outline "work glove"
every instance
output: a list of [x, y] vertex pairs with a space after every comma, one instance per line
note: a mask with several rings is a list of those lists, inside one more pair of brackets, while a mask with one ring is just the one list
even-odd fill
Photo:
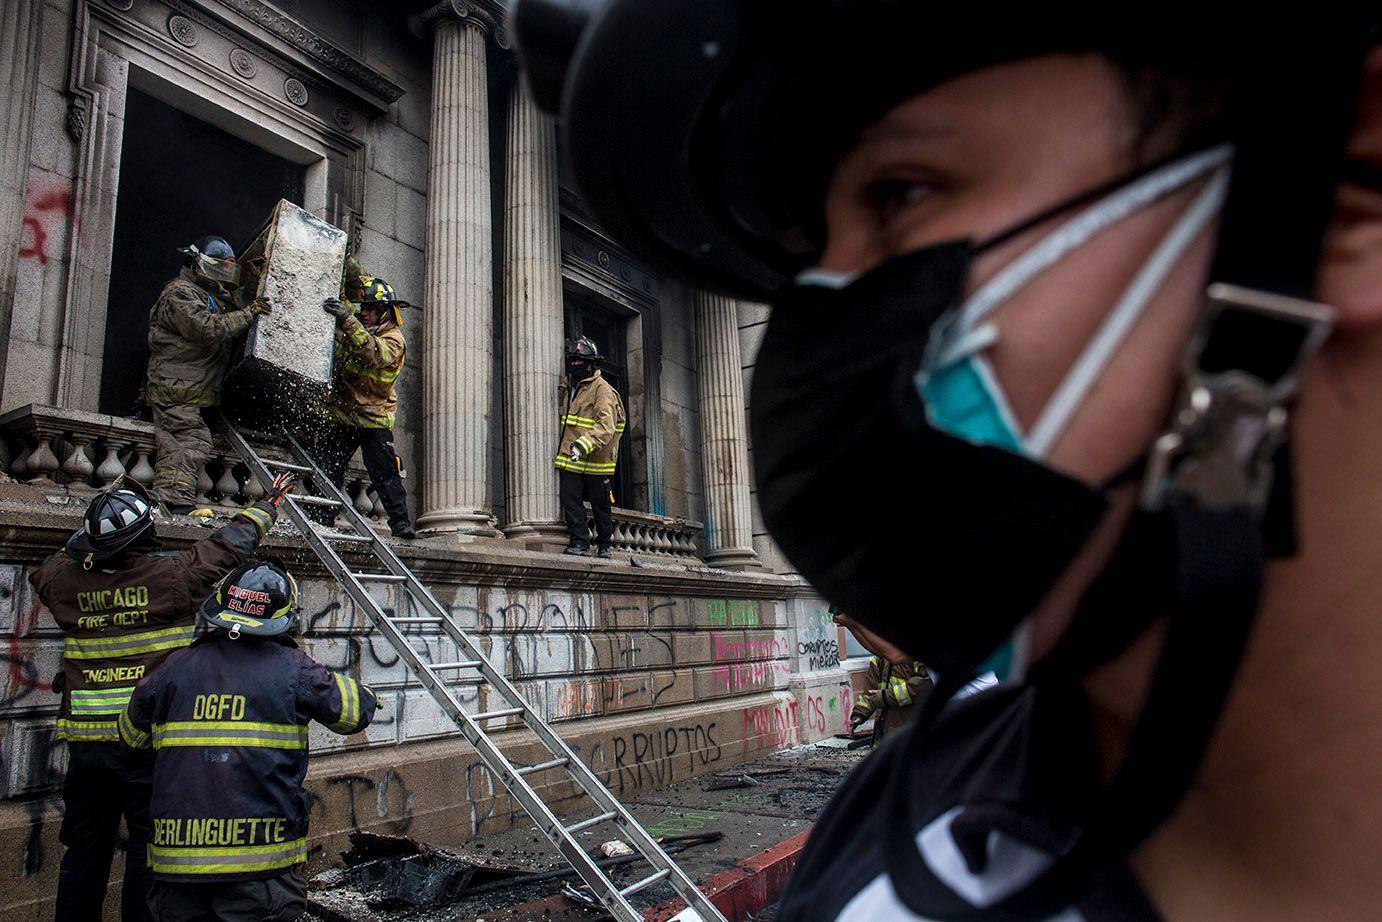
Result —
[[343, 321], [353, 313], [349, 303], [343, 302], [336, 298], [328, 298], [323, 303], [323, 308], [325, 312], [335, 317], [338, 323]]
[[271, 301], [266, 298], [256, 298], [249, 304], [248, 309], [252, 315], [257, 316], [270, 315], [273, 311], [273, 306]]
[[263, 500], [276, 509], [280, 507], [285, 497], [292, 489], [296, 482], [296, 477], [290, 473], [283, 473], [276, 476]]
[[575, 444], [570, 448], [569, 455], [572, 462], [579, 462], [584, 457], [585, 453], [579, 444]]

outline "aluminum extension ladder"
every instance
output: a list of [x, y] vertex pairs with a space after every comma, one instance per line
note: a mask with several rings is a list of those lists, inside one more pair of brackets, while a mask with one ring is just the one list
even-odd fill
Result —
[[[538, 714], [525, 702], [507, 677], [495, 669], [435, 597], [374, 531], [350, 500], [331, 482], [292, 435], [285, 436], [294, 464], [261, 457], [223, 415], [217, 422], [221, 434], [266, 488], [277, 471], [300, 475], [299, 488], [311, 487], [318, 495], [288, 494], [282, 508], [313, 551], [357, 606], [363, 610], [478, 753], [483, 762], [586, 883], [614, 918], [623, 922], [638, 922], [644, 916], [628, 902], [632, 895], [663, 880], [706, 922], [725, 922], [724, 917], [652, 837]], [[649, 864], [653, 872], [626, 886], [618, 887], [576, 841], [574, 834], [611, 821]], [[527, 777], [557, 769], [564, 770], [595, 803], [599, 813], [568, 826], [537, 796]], [[552, 758], [532, 765], [513, 765], [489, 737], [483, 724], [518, 716]], [[436, 626], [462, 650], [463, 661], [429, 664], [409, 642], [409, 637], [433, 637], [437, 634], [404, 634], [401, 626]], [[445, 674], [458, 684], [462, 675], [471, 675], [466, 684], [487, 684], [502, 700], [505, 707], [477, 714], [466, 713], [450, 689]], [[391, 617], [365, 590], [369, 584], [397, 584], [411, 595], [425, 616]], [[353, 534], [319, 534], [303, 510], [307, 506], [332, 508], [349, 521]], [[372, 553], [383, 568], [380, 572], [353, 572], [331, 542]]]

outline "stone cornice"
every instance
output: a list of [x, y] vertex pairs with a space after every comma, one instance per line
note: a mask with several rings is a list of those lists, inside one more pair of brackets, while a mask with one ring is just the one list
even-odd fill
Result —
[[260, 0], [215, 0], [220, 5], [249, 19], [312, 59], [328, 67], [389, 103], [396, 101], [405, 93], [404, 89], [347, 52], [341, 49], [295, 20]]
[[418, 37], [425, 37], [438, 23], [449, 20], [458, 20], [473, 24], [490, 36], [498, 47], [507, 51], [512, 44], [507, 25], [507, 9], [504, 3], [494, 0], [442, 0], [408, 18], [409, 29]]

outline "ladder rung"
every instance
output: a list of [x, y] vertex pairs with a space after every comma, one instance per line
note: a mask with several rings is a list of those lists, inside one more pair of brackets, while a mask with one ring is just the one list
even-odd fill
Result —
[[289, 471], [297, 473], [309, 474], [314, 470], [310, 467], [278, 460], [263, 458], [261, 460], [265, 467]]
[[568, 833], [573, 834], [583, 830], [600, 824], [617, 816], [616, 812], [611, 811], [596, 815], [585, 820], [580, 821], [566, 828]]
[[373, 573], [355, 572], [350, 575], [361, 582], [373, 582], [396, 583], [407, 581], [407, 577], [389, 573]]
[[569, 761], [566, 757], [562, 757], [543, 763], [521, 767], [516, 769], [516, 774], [521, 775], [526, 775], [566, 765]]
[[512, 708], [474, 714], [470, 715], [472, 720], [477, 721], [489, 720], [518, 715], [522, 714], [527, 709], [524, 707]]
[[480, 667], [483, 661], [477, 660], [446, 663], [424, 664], [433, 671], [455, 669], [471, 669]]
[[664, 868], [645, 878], [619, 891], [620, 895], [626, 897], [631, 895], [657, 882], [670, 875], [670, 869]]
[[391, 624], [434, 624], [441, 623], [445, 620], [440, 617], [394, 617], [388, 619]]
[[296, 494], [289, 494], [289, 498], [300, 504], [335, 507], [340, 507], [344, 504], [339, 500], [330, 498]]
[[358, 535], [348, 535], [337, 533], [329, 533], [321, 535], [325, 540], [345, 543], [364, 544], [368, 544], [372, 543], [374, 539], [370, 537]]

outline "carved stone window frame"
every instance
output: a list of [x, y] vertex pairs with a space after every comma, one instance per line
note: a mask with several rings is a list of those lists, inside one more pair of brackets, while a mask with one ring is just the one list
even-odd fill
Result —
[[633, 464], [632, 486], [637, 506], [658, 515], [666, 514], [664, 462], [665, 454], [661, 386], [662, 346], [660, 292], [657, 278], [612, 241], [585, 215], [578, 199], [567, 190], [562, 189], [561, 254], [563, 283], [592, 295], [626, 317], [630, 398], [628, 428]]
[[77, 152], [72, 208], [79, 217], [70, 236], [53, 399], [59, 406], [95, 410], [98, 404], [127, 87], [133, 86], [268, 150], [306, 166], [304, 207], [355, 235], [363, 220], [366, 121], [402, 94], [402, 89], [304, 28], [285, 32], [280, 14], [256, 0], [74, 0], [68, 82], [69, 106], [65, 128]]

